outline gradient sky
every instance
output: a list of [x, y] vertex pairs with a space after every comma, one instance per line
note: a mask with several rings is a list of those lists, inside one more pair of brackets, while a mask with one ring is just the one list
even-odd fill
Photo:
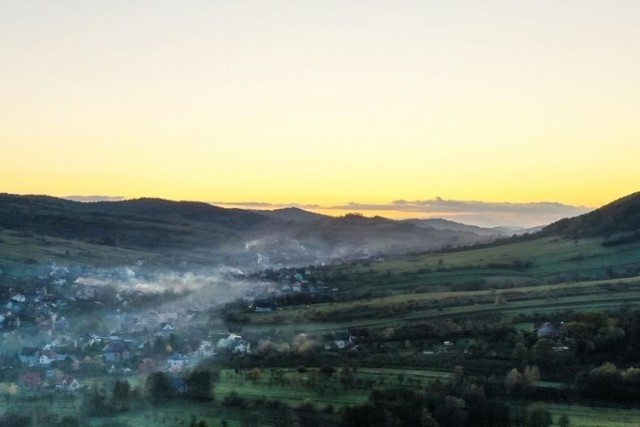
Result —
[[640, 173], [640, 1], [551, 0], [547, 1], [237, 1], [88, 0], [66, 1], [0, 0], [0, 191], [59, 195], [159, 196], [164, 198], [230, 202], [247, 201], [333, 205], [354, 202], [371, 204], [436, 198], [498, 202], [555, 201], [573, 205], [598, 206], [639, 189]]

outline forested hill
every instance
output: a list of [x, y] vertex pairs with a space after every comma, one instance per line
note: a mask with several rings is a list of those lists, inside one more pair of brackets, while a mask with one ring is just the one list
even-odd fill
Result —
[[640, 233], [640, 192], [635, 192], [589, 213], [573, 218], [563, 219], [547, 226], [541, 231], [542, 235], [560, 235], [573, 238], [603, 236], [612, 236], [618, 234], [624, 234], [631, 235]]
[[[452, 230], [421, 227], [406, 222], [352, 215], [336, 218], [293, 209], [284, 209], [266, 212], [224, 208], [198, 202], [180, 202], [149, 198], [121, 201], [85, 203], [45, 196], [32, 196], [0, 194], [0, 246], [0, 263], [4, 254], [13, 260], [18, 252], [24, 254], [17, 258], [41, 261], [48, 261], [53, 245], [51, 238], [63, 239], [67, 242], [80, 242], [94, 245], [93, 249], [87, 247], [86, 253], [112, 248], [141, 251], [173, 258], [194, 258], [197, 251], [199, 260], [210, 263], [241, 259], [267, 263], [271, 266], [320, 263], [330, 260], [337, 261], [374, 256], [456, 247], [491, 241], [496, 237], [464, 230]], [[65, 242], [57, 241], [55, 246], [60, 252], [74, 254], [74, 250], [64, 251]]]

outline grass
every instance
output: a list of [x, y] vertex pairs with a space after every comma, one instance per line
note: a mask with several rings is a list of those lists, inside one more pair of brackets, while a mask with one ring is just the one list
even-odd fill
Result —
[[[640, 302], [640, 278], [628, 278], [564, 283], [551, 285], [528, 286], [513, 289], [403, 294], [350, 302], [315, 304], [308, 308], [304, 306], [287, 307], [272, 314], [253, 313], [248, 315], [252, 323], [247, 329], [257, 334], [274, 329], [320, 334], [357, 326], [378, 329], [429, 320], [445, 318], [471, 318], [478, 315], [497, 314], [513, 318], [521, 314], [541, 313], [550, 313], [568, 310], [579, 311], [604, 310]], [[500, 305], [496, 304], [495, 300], [498, 295], [502, 295], [506, 302]], [[531, 328], [531, 324], [525, 325], [520, 324], [521, 328]]]
[[340, 381], [338, 368], [329, 380], [318, 373], [315, 385], [311, 387], [308, 382], [310, 377], [310, 373], [299, 373], [291, 369], [285, 371], [284, 376], [285, 381], [282, 385], [270, 380], [270, 372], [265, 369], [259, 381], [252, 382], [245, 378], [245, 373], [236, 374], [233, 370], [222, 370], [214, 389], [217, 400], [222, 400], [233, 392], [244, 398], [262, 398], [278, 400], [295, 405], [308, 400], [320, 406], [332, 405], [336, 408], [359, 403], [366, 401], [371, 391], [371, 386], [357, 386], [358, 380], [364, 383], [387, 384], [397, 383], [401, 380], [410, 382], [415, 381], [424, 382], [437, 379], [444, 380], [450, 376], [449, 372], [414, 369], [370, 368], [359, 368], [354, 375], [355, 386], [345, 390]]
[[18, 269], [25, 268], [32, 274], [34, 264], [43, 265], [51, 261], [66, 265], [70, 264], [106, 266], [129, 264], [133, 261], [141, 259], [148, 261], [152, 260], [157, 256], [147, 252], [89, 243], [76, 240], [69, 240], [52, 237], [30, 236], [7, 230], [0, 230], [0, 260], [4, 265]]
[[552, 415], [555, 423], [557, 423], [559, 417], [563, 414], [568, 415], [571, 427], [596, 427], [600, 426], [604, 427], [631, 426], [637, 427], [640, 423], [640, 409], [634, 409], [610, 407], [599, 407], [578, 405], [558, 404], [542, 404]]
[[391, 288], [397, 291], [405, 291], [417, 288], [427, 291], [432, 287], [447, 286], [453, 287], [466, 282], [484, 283], [493, 281], [497, 284], [513, 282], [512, 284], [528, 280], [539, 282], [558, 276], [573, 277], [603, 278], [609, 270], [621, 270], [640, 266], [640, 242], [609, 247], [602, 246], [603, 239], [597, 238], [574, 240], [555, 237], [548, 237], [531, 240], [474, 249], [469, 249], [446, 253], [432, 253], [406, 256], [366, 265], [360, 264], [342, 268], [339, 273], [350, 278], [348, 289], [364, 291], [379, 288]]
[[[310, 387], [308, 383], [309, 373], [299, 373], [294, 370], [287, 370], [284, 374], [284, 384], [279, 385], [270, 380], [270, 374], [266, 369], [259, 381], [253, 382], [246, 379], [246, 371], [236, 374], [234, 370], [228, 369], [221, 370], [219, 379], [215, 383], [213, 389], [215, 401], [199, 402], [184, 400], [174, 400], [155, 405], [145, 401], [133, 401], [129, 411], [116, 414], [112, 417], [93, 417], [85, 420], [86, 425], [100, 426], [107, 422], [126, 422], [130, 427], [147, 426], [175, 426], [181, 421], [188, 422], [193, 414], [199, 420], [204, 420], [211, 425], [220, 425], [222, 420], [226, 420], [229, 426], [242, 425], [249, 413], [261, 413], [261, 409], [248, 404], [249, 409], [223, 406], [224, 399], [233, 393], [242, 398], [252, 400], [278, 400], [294, 407], [307, 402], [312, 402], [319, 410], [331, 405], [337, 410], [344, 406], [356, 404], [366, 401], [371, 391], [370, 386], [356, 385], [360, 381], [368, 381], [386, 385], [418, 381], [424, 382], [436, 379], [446, 380], [450, 376], [448, 372], [414, 369], [389, 369], [359, 368], [354, 374], [354, 385], [345, 391], [340, 381], [338, 368], [330, 379], [323, 378], [318, 372], [316, 386]], [[0, 400], [0, 414], [9, 410], [41, 416], [43, 422], [36, 421], [35, 425], [46, 425], [44, 415], [53, 413], [59, 416], [70, 415], [79, 416], [81, 413], [82, 399], [80, 393], [73, 399], [63, 399], [57, 396], [50, 405], [47, 400], [29, 401], [25, 396], [15, 396], [10, 400]], [[102, 384], [109, 390], [113, 381], [112, 377], [94, 378], [93, 384]], [[138, 377], [127, 378], [132, 385], [136, 385]]]

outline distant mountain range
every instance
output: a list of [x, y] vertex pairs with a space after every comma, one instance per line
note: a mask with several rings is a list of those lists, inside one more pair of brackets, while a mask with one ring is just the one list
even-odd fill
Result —
[[29, 196], [0, 194], [0, 227], [6, 231], [19, 232], [24, 236], [35, 238], [48, 237], [82, 242], [90, 244], [157, 254], [167, 257], [207, 263], [219, 262], [271, 266], [326, 262], [460, 246], [489, 241], [503, 234], [497, 231], [445, 221], [430, 220], [396, 221], [379, 217], [369, 218], [353, 215], [336, 218], [292, 208], [263, 211], [223, 208], [200, 202], [180, 202], [148, 198], [119, 201], [80, 202], [46, 196]]
[[49, 256], [60, 261], [75, 261], [74, 251], [52, 250], [78, 241], [88, 246], [78, 253], [102, 252], [110, 248], [119, 261], [134, 256], [159, 262], [185, 262], [209, 265], [221, 263], [252, 268], [260, 268], [342, 261], [487, 243], [503, 237], [527, 232], [572, 237], [607, 235], [636, 235], [640, 225], [640, 193], [635, 193], [585, 215], [560, 221], [538, 230], [503, 228], [484, 228], [442, 219], [414, 219], [398, 221], [379, 217], [370, 218], [352, 214], [337, 218], [308, 212], [298, 208], [288, 208], [266, 211], [221, 208], [205, 203], [146, 198], [120, 201], [79, 202], [46, 196], [29, 196], [0, 194], [0, 249], [0, 265], [3, 258], [15, 260], [30, 256], [28, 248], [36, 248], [30, 262], [45, 262]]

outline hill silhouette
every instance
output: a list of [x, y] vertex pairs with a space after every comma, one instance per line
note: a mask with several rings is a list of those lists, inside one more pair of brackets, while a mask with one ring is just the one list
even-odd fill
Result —
[[[273, 266], [283, 265], [321, 263], [330, 260], [339, 261], [381, 254], [396, 254], [462, 246], [491, 241], [490, 237], [463, 230], [439, 230], [379, 217], [369, 218], [358, 215], [348, 215], [337, 218], [316, 214], [293, 208], [270, 211], [255, 211], [217, 207], [206, 203], [145, 198], [121, 201], [78, 202], [48, 196], [0, 194], [0, 233], [20, 233], [19, 238], [28, 240], [20, 243], [24, 257], [29, 257], [29, 252], [40, 251], [47, 238], [63, 239], [67, 242], [56, 242], [57, 247], [62, 248], [72, 242], [79, 242], [106, 247], [144, 252], [146, 256], [157, 255], [172, 259], [196, 259], [204, 263], [222, 262], [226, 263], [267, 262]], [[12, 257], [12, 251], [7, 245], [6, 256]], [[40, 254], [36, 259], [46, 259], [44, 254]]]
[[640, 191], [619, 199], [591, 212], [577, 217], [564, 219], [556, 222], [544, 228], [541, 232], [542, 235], [560, 235], [573, 238], [603, 236], [613, 236], [617, 234], [636, 234], [640, 233]]

